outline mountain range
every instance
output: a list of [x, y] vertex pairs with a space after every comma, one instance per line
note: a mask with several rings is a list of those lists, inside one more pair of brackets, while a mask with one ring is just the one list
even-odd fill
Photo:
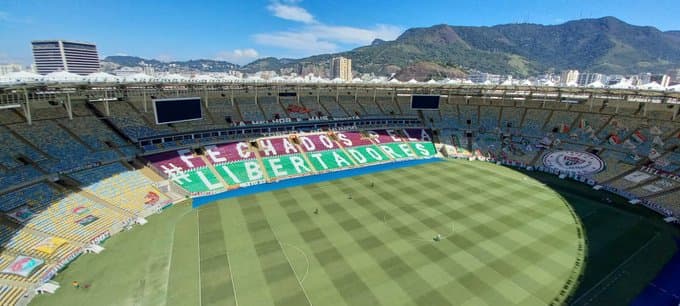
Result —
[[[509, 24], [486, 27], [439, 25], [423, 28], [411, 28], [392, 41], [376, 40], [370, 45], [339, 53], [318, 55], [299, 59], [262, 58], [243, 66], [220, 61], [200, 60], [166, 63], [150, 60], [144, 60], [148, 65], [151, 61], [163, 71], [163, 66], [173, 65], [203, 71], [216, 71], [228, 67], [246, 72], [287, 69], [294, 71], [298, 70], [323, 71], [328, 69], [330, 58], [337, 56], [352, 58], [353, 70], [359, 73], [374, 73], [378, 75], [388, 75], [394, 73], [400, 81], [412, 78], [423, 80], [432, 78], [461, 77], [474, 70], [499, 74], [510, 74], [521, 77], [570, 69], [611, 74], [625, 74], [645, 72], [661, 73], [680, 68], [680, 31], [661, 31], [653, 27], [631, 25], [613, 17], [576, 20], [557, 25], [521, 24]], [[108, 57], [104, 60], [124, 66], [134, 66], [139, 57]]]

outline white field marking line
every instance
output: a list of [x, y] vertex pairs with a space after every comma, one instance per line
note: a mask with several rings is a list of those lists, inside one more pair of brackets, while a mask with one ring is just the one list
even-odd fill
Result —
[[593, 290], [599, 287], [601, 283], [602, 283], [616, 273], [631, 260], [640, 252], [648, 246], [652, 241], [658, 237], [659, 233], [660, 232], [656, 232], [654, 236], [651, 238], [635, 252], [628, 257], [625, 261], [620, 264], [613, 270], [597, 283], [571, 303], [573, 305], [578, 303], [581, 299], [585, 297]]
[[227, 252], [226, 250], [227, 262], [229, 266], [229, 271], [230, 277], [232, 281], [232, 287], [234, 295], [234, 298], [236, 306], [238, 306], [238, 301], [236, 293], [236, 281], [234, 277], [233, 277], [229, 254], [228, 250]]
[[[285, 250], [282, 243], [278, 238], [275, 233], [272, 232], [284, 255], [291, 269], [294, 273], [295, 275], [295, 270], [290, 260], [285, 252]], [[295, 277], [300, 286], [301, 289], [310, 306], [314, 306], [313, 305], [306, 292], [305, 288], [300, 280], [300, 278], [299, 280], [296, 274]]]
[[[170, 253], [168, 261], [167, 276], [165, 295], [166, 299], [165, 298], [165, 303], [167, 306], [167, 296], [169, 291], [170, 275], [171, 268], [172, 264], [172, 259], [174, 247], [174, 241], [176, 230], [176, 221], [173, 227], [172, 231], [170, 247]], [[178, 222], [184, 218], [187, 215], [192, 212], [193, 212], [193, 208], [192, 210], [188, 211], [183, 214], [178, 218]]]
[[[423, 242], [433, 242], [433, 240], [424, 238], [420, 238], [402, 237], [397, 232], [397, 234], [401, 239], [405, 240]], [[429, 207], [422, 205], [413, 205], [411, 206], [418, 207], [422, 207], [436, 211], [438, 216], [443, 216], [444, 214], [436, 209], [431, 207]], [[454, 225], [452, 222], [451, 227], [451, 232], [447, 235], [443, 235], [441, 239], [445, 239], [454, 235], [455, 229], [454, 230]], [[387, 213], [383, 213], [383, 223], [387, 225], [389, 227], [386, 217], [387, 217]], [[398, 206], [396, 207], [400, 207], [402, 206]]]
[[202, 293], [201, 273], [200, 244], [200, 219], [198, 214], [198, 210], [194, 210], [196, 211], [197, 221], [197, 230], [198, 254], [198, 263], [199, 271], [198, 269], [199, 279], [198, 277], [199, 290], [198, 294], [199, 298], [199, 305], [202, 305], [202, 297], [201, 293]]
[[304, 281], [307, 276], [309, 272], [310, 266], [310, 262], [306, 252], [299, 247], [293, 244], [281, 242], [281, 244], [283, 244], [292, 247], [296, 249], [301, 253], [303, 254], [307, 263], [306, 270], [303, 276], [300, 280], [301, 283], [304, 282]]

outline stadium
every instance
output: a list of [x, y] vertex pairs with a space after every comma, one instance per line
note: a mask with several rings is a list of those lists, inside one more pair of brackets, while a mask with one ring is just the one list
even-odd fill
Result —
[[493, 86], [438, 83], [267, 82], [186, 80], [107, 81], [107, 80], [14, 83], [0, 86], [1, 192], [0, 304], [9, 305], [161, 305], [674, 305], [680, 302], [677, 246], [680, 193], [680, 92], [629, 89], [533, 86]]

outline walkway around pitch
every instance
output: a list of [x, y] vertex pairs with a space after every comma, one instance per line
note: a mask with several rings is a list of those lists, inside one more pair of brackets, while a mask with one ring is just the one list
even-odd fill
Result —
[[[631, 304], [634, 306], [675, 306], [680, 303], [680, 252], [677, 252], [672, 259], [668, 262], [653, 281], [651, 281], [648, 285]], [[680, 240], [676, 240], [676, 244], [680, 250]]]

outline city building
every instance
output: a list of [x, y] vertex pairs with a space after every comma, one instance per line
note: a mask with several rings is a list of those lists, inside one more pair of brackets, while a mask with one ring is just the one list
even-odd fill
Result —
[[671, 83], [680, 83], [680, 68], [678, 69], [672, 69], [668, 71], [669, 76], [670, 74], [671, 79]]
[[577, 84], [579, 76], [579, 71], [577, 70], [566, 70], [561, 73], [560, 82], [560, 83], [565, 85], [568, 84]]
[[127, 67], [125, 66], [118, 69], [111, 71], [114, 75], [123, 77], [130, 76], [135, 74], [142, 73], [143, 71], [141, 67]]
[[468, 79], [472, 82], [478, 84], [499, 84], [502, 82], [502, 78], [500, 75], [481, 72], [476, 71], [469, 74]]
[[46, 74], [57, 71], [64, 71], [76, 74], [86, 75], [100, 70], [100, 62], [98, 52], [95, 44], [61, 40], [41, 40], [32, 42], [33, 55], [37, 73], [42, 74]]
[[586, 86], [590, 84], [592, 84], [596, 82], [605, 83], [605, 77], [603, 74], [597, 73], [579, 73], [578, 75], [577, 82], [579, 86]]
[[638, 84], [634, 84], [637, 85], [642, 85], [650, 83], [651, 81], [652, 74], [650, 73], [641, 73], [643, 74], [639, 74], [637, 80], [638, 78]]
[[331, 60], [331, 79], [335, 79], [337, 78], [341, 79], [345, 81], [352, 81], [352, 63], [350, 59], [343, 57], [336, 57]]
[[0, 64], [0, 75], [5, 75], [13, 72], [17, 72], [22, 71], [24, 70], [22, 66], [19, 64], [15, 64], [11, 63], [9, 64]]
[[656, 75], [651, 75], [650, 80], [650, 82], [655, 82], [659, 84], [664, 87], [668, 87], [670, 84], [670, 76], [669, 76], [665, 74], [660, 74]]

